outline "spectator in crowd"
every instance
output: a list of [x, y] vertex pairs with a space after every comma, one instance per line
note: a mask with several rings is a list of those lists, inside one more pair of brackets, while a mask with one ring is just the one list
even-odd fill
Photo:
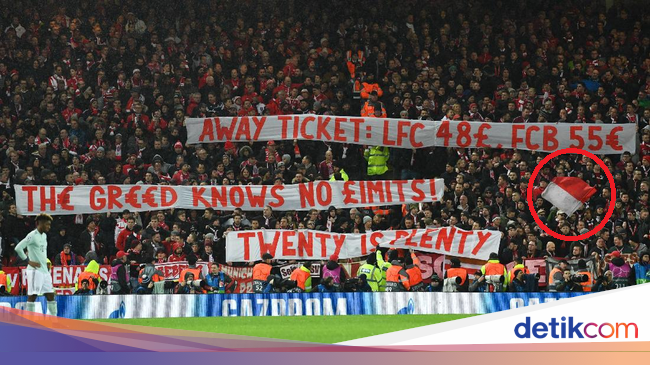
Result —
[[78, 257], [72, 250], [72, 246], [69, 244], [65, 244], [62, 251], [55, 256], [54, 264], [58, 266], [69, 266], [78, 265], [81, 263], [78, 258]]
[[111, 294], [130, 294], [130, 285], [129, 272], [127, 269], [127, 253], [123, 251], [118, 251], [115, 260], [112, 262], [111, 267], [110, 286], [111, 284]]

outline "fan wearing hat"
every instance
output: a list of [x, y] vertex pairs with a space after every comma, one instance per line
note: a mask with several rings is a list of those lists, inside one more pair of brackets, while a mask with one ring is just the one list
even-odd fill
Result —
[[77, 265], [81, 264], [78, 257], [72, 250], [72, 245], [69, 243], [65, 243], [62, 251], [56, 255], [54, 262], [55, 266], [70, 266]]
[[123, 251], [118, 251], [115, 258], [111, 264], [111, 273], [110, 277], [111, 293], [114, 294], [130, 294], [130, 285], [127, 274], [126, 266], [127, 258], [128, 254]]

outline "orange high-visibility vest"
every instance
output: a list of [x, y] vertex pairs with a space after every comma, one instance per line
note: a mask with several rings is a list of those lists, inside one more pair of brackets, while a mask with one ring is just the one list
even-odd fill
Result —
[[467, 275], [467, 271], [465, 269], [461, 268], [450, 268], [448, 269], [447, 270], [447, 278], [458, 277], [462, 278], [461, 279], [461, 283], [458, 285], [462, 285], [461, 286], [465, 283]]

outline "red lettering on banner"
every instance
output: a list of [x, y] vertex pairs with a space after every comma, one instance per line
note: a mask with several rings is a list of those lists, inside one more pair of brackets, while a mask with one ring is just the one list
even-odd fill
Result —
[[529, 126], [526, 131], [526, 139], [525, 143], [527, 148], [533, 151], [535, 151], [539, 149], [539, 144], [533, 144], [531, 143], [532, 139], [532, 134], [533, 132], [537, 132], [541, 129], [540, 128], [536, 126]]
[[375, 248], [380, 244], [382, 239], [383, 239], [384, 235], [381, 231], [375, 231], [371, 233], [370, 238], [370, 244]]
[[450, 252], [453, 243], [453, 239], [456, 232], [456, 228], [452, 227], [447, 230], [443, 230], [439, 231], [437, 239], [435, 248], [440, 251], [442, 245], [444, 245], [444, 249], [446, 252]]
[[418, 184], [425, 182], [422, 180], [413, 180], [411, 183], [411, 188], [416, 195], [412, 196], [412, 200], [419, 202], [423, 201], [426, 197], [423, 190], [421, 190], [418, 186]]
[[136, 193], [140, 190], [140, 186], [136, 185], [130, 189], [129, 190], [125, 197], [125, 203], [135, 208], [141, 208], [141, 206], [139, 202], [138, 201], [138, 197]]
[[287, 230], [289, 231], [287, 231], [282, 231], [282, 255], [285, 257], [292, 256], [296, 256], [296, 249], [292, 246], [295, 242], [290, 239], [296, 236], [296, 231]]
[[[174, 188], [168, 186], [164, 186], [160, 188], [161, 194], [161, 208], [170, 207], [174, 205], [177, 202], [178, 198], [176, 190], [174, 190]], [[169, 195], [171, 195], [169, 199], [167, 197], [167, 193], [172, 193]]]
[[226, 207], [230, 204], [228, 204], [228, 200], [227, 187], [223, 186], [219, 187], [212, 187], [211, 190], [212, 195], [211, 198], [212, 206], [213, 208], [218, 206], [222, 207]]
[[491, 128], [490, 124], [486, 123], [482, 123], [479, 127], [478, 131], [475, 135], [474, 133], [474, 138], [476, 138], [476, 147], [479, 148], [488, 148], [491, 146], [489, 145], [484, 143], [484, 141], [488, 139], [488, 137], [485, 133], [485, 129], [486, 130], [492, 129]]
[[73, 206], [69, 205], [70, 201], [70, 198], [69, 193], [73, 190], [73, 186], [68, 186], [63, 189], [61, 193], [59, 194], [58, 199], [60, 205], [63, 210], [71, 211], [75, 210]]
[[252, 120], [256, 127], [255, 134], [254, 132], [252, 140], [258, 140], [261, 133], [266, 122], [267, 117], [258, 117], [254, 116], [253, 115]]
[[405, 244], [407, 246], [419, 247], [418, 246], [418, 242], [414, 241], [413, 242], [413, 238], [417, 232], [417, 230], [413, 229], [415, 230], [411, 230], [410, 233], [406, 239]]
[[33, 193], [39, 188], [36, 186], [20, 186], [20, 189], [27, 193], [27, 208], [29, 212], [33, 212], [34, 210], [34, 198]]
[[385, 198], [383, 188], [383, 181], [366, 181], [367, 195], [367, 202], [371, 204], [375, 203], [375, 194], [379, 195], [377, 198], [377, 203], [385, 202]]
[[318, 203], [322, 206], [327, 206], [331, 205], [332, 195], [331, 185], [327, 182], [319, 182], [316, 188], [317, 192], [317, 199]]
[[435, 179], [431, 179], [429, 180], [430, 188], [430, 192], [432, 200], [433, 201], [437, 201], [437, 192]]
[[360, 201], [362, 204], [366, 204], [367, 202], [367, 197], [365, 193], [365, 181], [358, 181], [359, 189]]
[[313, 236], [308, 232], [302, 231], [298, 231], [298, 253], [300, 257], [313, 257]]
[[103, 195], [105, 193], [104, 189], [100, 186], [93, 186], [90, 191], [90, 205], [91, 209], [96, 210], [103, 210], [106, 205], [106, 199], [104, 198], [100, 198], [96, 197], [97, 192], [98, 193]]
[[[238, 140], [251, 140], [250, 126], [250, 122], [248, 117], [246, 116], [242, 116], [244, 117], [239, 118], [237, 133], [235, 137]], [[237, 121], [239, 117], [234, 117], [233, 122]]]
[[220, 118], [216, 117], [214, 119], [216, 132], [218, 141], [231, 140], [233, 139], [233, 134], [237, 125], [237, 118], [233, 118], [229, 126], [222, 127], [221, 124]]
[[361, 255], [367, 255], [367, 249], [366, 245], [367, 245], [366, 239], [366, 235], [361, 235]]
[[333, 139], [327, 130], [328, 125], [331, 120], [331, 117], [322, 116], [318, 116], [317, 133], [317, 137], [319, 140], [323, 140], [330, 141]]
[[[288, 123], [291, 119], [291, 116], [285, 116], [281, 115], [276, 117], [281, 121], [281, 139], [285, 140], [289, 139], [288, 134]], [[295, 129], [292, 131], [294, 132], [291, 139], [294, 139], [298, 137], [295, 134]]]
[[463, 254], [464, 252], [464, 247], [468, 236], [473, 234], [473, 232], [471, 231], [464, 231], [460, 230], [459, 229], [458, 234], [460, 234], [461, 238], [459, 242], [458, 249], [458, 254]]
[[347, 140], [345, 135], [345, 131], [341, 128], [341, 123], [346, 122], [348, 118], [344, 118], [338, 117], [336, 118], [335, 119], [335, 124], [334, 141], [343, 143], [348, 141]]
[[512, 131], [511, 148], [516, 149], [518, 148], [518, 144], [522, 142], [523, 142], [523, 138], [518, 137], [518, 131], [523, 130], [527, 127], [523, 124], [512, 124]]
[[300, 137], [308, 140], [312, 140], [315, 138], [313, 134], [308, 134], [307, 129], [307, 125], [312, 122], [315, 121], [315, 117], [309, 116], [308, 116], [304, 118], [300, 124]]
[[[250, 259], [250, 239], [254, 237], [255, 237], [255, 232], [249, 232], [243, 231], [245, 232], [237, 232], [237, 237], [243, 239], [244, 243], [244, 260], [247, 260], [246, 261]], [[260, 252], [260, 258], [263, 253], [264, 252]]]
[[267, 204], [273, 208], [277, 208], [283, 206], [285, 202], [283, 195], [278, 193], [284, 190], [284, 186], [272, 186], [271, 189], [271, 196], [276, 199], [276, 202], [269, 202], [271, 203]]
[[543, 139], [544, 143], [544, 150], [547, 151], [553, 151], [557, 149], [558, 147], [558, 142], [555, 138], [558, 132], [556, 127], [554, 126], [544, 126], [543, 131], [544, 131], [544, 135]]
[[411, 129], [410, 138], [409, 138], [411, 145], [411, 147], [416, 148], [424, 147], [422, 142], [417, 142], [415, 138], [418, 129], [423, 129], [426, 127], [421, 123], [414, 123]]
[[386, 201], [388, 202], [392, 202], [393, 201], [391, 187], [391, 181], [389, 180], [385, 180], [384, 183], [386, 197]]
[[46, 189], [49, 189], [46, 187], [44, 187], [40, 189], [40, 196], [41, 210], [44, 211], [48, 211], [47, 205], [51, 205], [49, 210], [52, 211], [56, 210], [56, 196], [55, 187], [51, 186], [50, 188], [49, 186], [50, 193], [49, 195], [45, 195], [47, 194]]
[[121, 188], [117, 186], [111, 186], [113, 185], [109, 186], [108, 187], [108, 209], [111, 210], [115, 208], [121, 209], [123, 206], [118, 200], [121, 196], [122, 195]]
[[192, 190], [192, 206], [194, 207], [198, 207], [201, 202], [205, 207], [209, 207], [209, 204], [207, 200], [203, 197], [203, 193], [205, 192], [206, 188], [197, 187], [193, 187]]
[[402, 230], [399, 230], [395, 231], [395, 239], [390, 242], [391, 246], [392, 245], [397, 241], [403, 238], [408, 237], [409, 233], [410, 232]]
[[343, 235], [334, 235], [333, 238], [335, 245], [335, 250], [334, 255], [339, 256], [340, 254], [341, 249], [345, 241], [345, 236]]
[[405, 180], [395, 180], [394, 183], [397, 184], [398, 196], [398, 200], [400, 201], [404, 201], [405, 197], [404, 192], [404, 185], [408, 182]]
[[364, 122], [364, 119], [360, 118], [349, 118], [349, 121], [353, 123], [354, 125], [354, 134], [353, 141], [355, 142], [359, 142], [359, 137], [361, 128], [361, 124], [365, 123]]
[[315, 198], [313, 182], [307, 182], [309, 183], [299, 184], [298, 186], [300, 198], [301, 206], [303, 209], [307, 206], [314, 206], [315, 202]]
[[203, 120], [203, 126], [201, 134], [199, 137], [199, 142], [204, 142], [207, 137], [209, 141], [214, 141], [214, 130], [213, 121], [211, 118], [207, 118]]
[[443, 145], [448, 148], [450, 139], [454, 136], [450, 133], [450, 125], [449, 121], [442, 121], [439, 126], [438, 130], [436, 133], [436, 137], [438, 138], [442, 138], [443, 140]]
[[322, 232], [316, 232], [315, 234], [314, 232], [314, 237], [319, 240], [320, 245], [321, 249], [321, 257], [327, 257], [327, 242], [329, 235], [328, 233]]
[[403, 121], [401, 120], [397, 122], [397, 133], [396, 144], [397, 146], [401, 146], [403, 145], [403, 141], [404, 139], [409, 137], [409, 132], [408, 134], [405, 130], [404, 132], [405, 126], [407, 129], [410, 125], [410, 121]]
[[267, 187], [268, 186], [263, 186], [262, 185], [261, 190], [259, 195], [255, 195], [251, 186], [246, 186], [245, 188], [248, 199], [251, 207], [263, 207], [264, 205]]
[[354, 198], [354, 191], [350, 188], [355, 185], [355, 181], [347, 181], [343, 183], [342, 195], [343, 193], [343, 203], [347, 205], [348, 204], [357, 204], [358, 200]]
[[157, 189], [157, 187], [153, 186], [148, 188], [147, 188], [142, 198], [144, 204], [147, 204], [149, 207], [156, 208], [158, 207], [158, 204], [155, 199], [154, 194], [154, 193]]
[[433, 236], [429, 234], [435, 232], [435, 230], [426, 230], [422, 236], [420, 243], [420, 247], [423, 248], [432, 249], [433, 247], [431, 243], [429, 243], [433, 240]]
[[257, 231], [258, 238], [260, 247], [260, 256], [267, 252], [274, 256], [276, 255], [276, 251], [281, 232], [282, 231], [277, 231], [274, 233], [274, 237], [271, 244], [266, 243], [264, 239], [264, 231]]
[[383, 123], [382, 143], [383, 146], [395, 146], [397, 142], [389, 140], [389, 120], [384, 120]]
[[230, 204], [235, 207], [242, 207], [244, 202], [244, 198], [245, 198], [243, 190], [238, 186], [234, 186], [229, 189], [230, 193], [229, 195], [230, 199]]
[[491, 236], [491, 233], [486, 233], [479, 231], [477, 231], [478, 241], [478, 243], [472, 251], [472, 255], [477, 255], [480, 250], [487, 241]]

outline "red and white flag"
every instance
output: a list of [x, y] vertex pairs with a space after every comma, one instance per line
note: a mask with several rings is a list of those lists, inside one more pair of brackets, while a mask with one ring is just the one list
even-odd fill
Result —
[[574, 177], [555, 177], [552, 181], [541, 194], [542, 197], [570, 216], [576, 211], [582, 208], [584, 203], [588, 201], [597, 191], [581, 179]]

